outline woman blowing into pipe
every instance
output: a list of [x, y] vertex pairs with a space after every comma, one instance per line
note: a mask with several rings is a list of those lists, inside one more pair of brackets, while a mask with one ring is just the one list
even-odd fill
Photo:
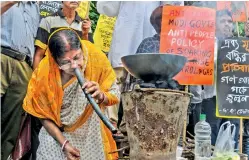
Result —
[[95, 159], [102, 160], [117, 159], [117, 154], [107, 154], [110, 152], [116, 150], [116, 144], [112, 137], [111, 133], [102, 122], [92, 108], [82, 91], [82, 89], [78, 83], [77, 79], [74, 75], [74, 68], [80, 68], [83, 76], [87, 81], [83, 86], [87, 92], [92, 94], [93, 97], [103, 109], [107, 106], [116, 104], [119, 100], [120, 93], [116, 81], [115, 73], [105, 55], [99, 50], [94, 47], [94, 45], [87, 41], [81, 41], [76, 32], [70, 29], [62, 28], [52, 33], [48, 42], [48, 48], [45, 53], [46, 57], [41, 62], [36, 70], [35, 70], [29, 83], [28, 90], [23, 107], [25, 111], [41, 119], [43, 126], [39, 135], [40, 144], [37, 151], [37, 159], [43, 159], [50, 160], [56, 158], [56, 159], [83, 160]]

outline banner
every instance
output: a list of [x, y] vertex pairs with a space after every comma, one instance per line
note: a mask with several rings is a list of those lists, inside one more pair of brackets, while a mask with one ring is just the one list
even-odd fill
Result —
[[40, 18], [43, 18], [55, 13], [55, 11], [56, 13], [58, 9], [61, 8], [62, 3], [60, 2], [62, 1], [41, 1], [39, 2], [40, 14]]
[[214, 62], [214, 49], [215, 27], [215, 10], [207, 8], [200, 8], [189, 6], [185, 7], [179, 6], [164, 6], [163, 10], [162, 25], [160, 40], [160, 53], [169, 53], [181, 55], [187, 57], [189, 61], [184, 67], [174, 78], [176, 80], [182, 85], [209, 85], [213, 84]]
[[245, 1], [217, 1], [217, 10], [221, 10], [226, 9], [232, 12], [233, 20], [235, 22], [246, 22], [249, 17], [249, 2]]
[[103, 51], [105, 52], [109, 52], [112, 39], [112, 35], [114, 28], [116, 20], [116, 17], [109, 17], [105, 15], [100, 15], [98, 20], [96, 28], [94, 34], [93, 38], [94, 40], [94, 44], [98, 47]]
[[218, 52], [217, 65], [217, 78], [216, 80], [217, 97], [216, 117], [235, 118], [249, 118], [249, 39], [243, 38], [229, 38], [231, 39], [226, 39], [220, 43]]
[[90, 2], [88, 1], [80, 1], [80, 2], [79, 6], [76, 10], [79, 16], [83, 19], [89, 18], [88, 17], [90, 5]]

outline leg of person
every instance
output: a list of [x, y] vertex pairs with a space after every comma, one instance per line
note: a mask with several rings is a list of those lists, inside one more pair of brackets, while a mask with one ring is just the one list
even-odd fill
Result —
[[244, 127], [243, 142], [243, 153], [248, 155], [249, 157], [249, 119], [245, 120], [244, 121]]
[[5, 55], [1, 54], [1, 159], [6, 160], [11, 153], [16, 143], [17, 138], [20, 127], [21, 118], [24, 113], [22, 106], [23, 100], [26, 94], [28, 83], [32, 73], [32, 69], [30, 67], [25, 61], [21, 62]]
[[122, 98], [120, 98], [120, 103], [118, 113], [118, 121], [117, 125], [119, 128], [123, 119], [123, 113], [124, 115], [123, 109]]
[[[39, 144], [39, 140], [38, 137], [40, 129], [42, 125], [40, 122], [38, 123], [36, 123], [40, 120], [39, 119], [31, 115], [27, 115], [30, 116], [31, 120], [31, 147], [28, 153], [27, 153], [23, 156], [21, 160], [36, 160], [36, 152], [38, 148]], [[40, 123], [41, 126], [38, 126], [39, 124]]]
[[36, 160], [36, 152], [38, 148], [39, 144], [39, 140], [38, 136], [41, 128], [42, 126], [42, 125], [39, 119], [33, 116], [31, 116], [31, 150], [32, 160]]
[[118, 110], [119, 104], [115, 104], [117, 105], [109, 106], [106, 108], [106, 113], [108, 118], [115, 127], [117, 127], [118, 119]]
[[219, 131], [220, 124], [222, 119], [217, 117], [216, 116], [216, 98], [215, 96], [213, 97], [208, 99], [204, 99], [202, 103], [202, 110], [205, 115], [206, 113], [206, 121], [210, 124], [211, 128], [211, 144], [214, 145], [215, 145], [217, 136]]
[[194, 128], [197, 122], [198, 124], [201, 112], [202, 103], [191, 103], [190, 106], [191, 114], [190, 112], [189, 119], [189, 123], [187, 127], [187, 131], [189, 131], [193, 136], [194, 134]]
[[239, 148], [239, 139], [240, 125], [240, 119], [229, 119], [233, 125], [234, 124], [236, 127], [234, 139], [235, 141], [235, 149], [238, 150]]
[[[117, 67], [119, 68], [114, 68], [114, 70], [116, 74], [117, 79], [117, 83], [121, 92], [122, 92], [122, 90], [125, 79], [127, 73], [123, 67]], [[106, 111], [107, 111], [108, 118], [117, 125], [118, 121], [118, 115], [119, 105], [121, 104], [117, 104], [112, 106], [107, 107]]]
[[40, 144], [38, 136], [39, 136], [40, 128], [41, 130], [42, 125], [39, 119], [31, 115], [30, 114], [31, 118], [31, 147], [30, 151], [23, 156], [21, 160], [25, 160], [29, 159], [32, 160], [36, 160], [36, 154], [39, 144]]

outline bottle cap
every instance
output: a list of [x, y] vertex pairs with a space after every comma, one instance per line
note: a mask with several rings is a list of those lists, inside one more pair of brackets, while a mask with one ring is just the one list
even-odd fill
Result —
[[200, 121], [205, 121], [206, 119], [206, 115], [204, 114], [200, 114]]

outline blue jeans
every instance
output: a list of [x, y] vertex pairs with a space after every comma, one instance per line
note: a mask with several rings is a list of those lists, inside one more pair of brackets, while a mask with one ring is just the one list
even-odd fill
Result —
[[236, 128], [234, 140], [235, 140], [235, 149], [239, 148], [238, 147], [239, 138], [239, 134], [240, 120], [238, 119], [228, 119], [220, 118], [216, 117], [216, 98], [215, 96], [213, 97], [208, 99], [204, 99], [202, 103], [202, 113], [206, 114], [206, 121], [210, 124], [212, 133], [211, 134], [211, 144], [215, 146], [215, 145], [219, 130], [220, 127], [224, 122], [229, 121], [234, 124], [235, 124]]

